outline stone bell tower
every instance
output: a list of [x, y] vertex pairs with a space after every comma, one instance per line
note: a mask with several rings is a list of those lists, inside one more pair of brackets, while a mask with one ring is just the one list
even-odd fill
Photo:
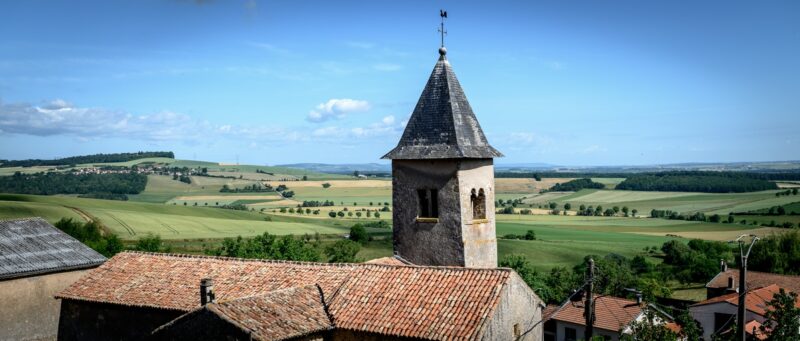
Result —
[[411, 116], [398, 145], [382, 158], [392, 160], [393, 190], [393, 244], [395, 254], [417, 265], [458, 266], [488, 268], [497, 267], [497, 254], [494, 199], [495, 193], [493, 158], [503, 155], [489, 144], [446, 57], [446, 49], [442, 46], [439, 51], [440, 56]]

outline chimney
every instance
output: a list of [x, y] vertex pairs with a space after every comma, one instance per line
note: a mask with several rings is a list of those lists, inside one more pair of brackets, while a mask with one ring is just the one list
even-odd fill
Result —
[[643, 298], [643, 294], [641, 292], [637, 292], [636, 295], [636, 299], [637, 305], [641, 305], [642, 303]]
[[726, 272], [727, 270], [727, 265], [724, 259], [721, 259], [720, 264], [720, 271], [722, 272]]
[[205, 278], [200, 280], [200, 299], [201, 307], [209, 303], [213, 303], [214, 301], [213, 284], [213, 280], [210, 278]]
[[733, 290], [734, 288], [734, 278], [731, 276], [729, 276], [728, 279], [728, 290]]

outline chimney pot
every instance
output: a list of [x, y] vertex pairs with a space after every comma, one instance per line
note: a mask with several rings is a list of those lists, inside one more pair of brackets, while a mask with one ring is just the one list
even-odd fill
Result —
[[727, 265], [724, 259], [720, 261], [720, 271], [723, 272], [727, 271]]
[[213, 286], [213, 280], [210, 278], [203, 278], [200, 282], [200, 302], [202, 306], [206, 305], [208, 303], [213, 303], [214, 299]]

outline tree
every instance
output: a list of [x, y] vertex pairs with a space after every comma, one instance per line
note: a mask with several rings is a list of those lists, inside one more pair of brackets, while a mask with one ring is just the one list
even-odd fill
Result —
[[302, 179], [303, 181], [307, 181], [308, 179], [309, 178], [305, 175], [303, 175]]
[[579, 211], [584, 211], [586, 210], [586, 206], [583, 204], [582, 203], [579, 207]]
[[631, 212], [634, 217], [637, 215], [638, 211], [637, 209], [632, 209]]
[[380, 218], [380, 213], [378, 212], [374, 212], [374, 217], [376, 218]]
[[621, 209], [625, 217], [628, 217], [629, 215], [629, 208], [627, 206], [623, 206], [622, 209]]
[[334, 218], [338, 215], [333, 211], [329, 211], [328, 213], [329, 217]]
[[335, 263], [352, 263], [361, 262], [356, 257], [357, 253], [359, 252], [361, 247], [359, 243], [349, 240], [340, 240], [327, 246], [324, 251], [328, 258], [328, 262]]
[[565, 203], [563, 207], [564, 207], [564, 210], [570, 210], [571, 208], [571, 204], [569, 203]]
[[154, 252], [160, 252], [165, 249], [162, 241], [159, 235], [149, 234], [143, 237], [138, 240], [136, 244], [135, 249], [139, 251]]
[[619, 213], [620, 209], [621, 208], [617, 206], [613, 206], [613, 209], [612, 207], [614, 214], [615, 214]]
[[356, 217], [359, 218], [363, 215], [362, 214], [361, 212], [356, 212]]
[[792, 191], [792, 195], [798, 195], [798, 188], [793, 188]]
[[332, 184], [325, 182], [327, 183], [323, 183], [322, 186], [322, 187], [326, 189], [332, 186], [330, 185]]
[[337, 211], [337, 216], [340, 217], [340, 218], [345, 216], [345, 213], [343, 211], [339, 211], [338, 213]]
[[556, 208], [557, 206], [558, 205], [554, 202], [550, 202], [549, 204], [549, 208], [552, 210]]
[[531, 230], [527, 230], [526, 234], [524, 239], [527, 240], [536, 240], [536, 235], [535, 231]]
[[767, 309], [765, 314], [766, 322], [760, 327], [761, 332], [769, 335], [768, 340], [797, 340], [800, 329], [800, 307], [796, 306], [798, 299], [798, 294], [793, 292], [787, 293], [782, 287], [767, 304], [772, 309]]
[[348, 217], [352, 217], [353, 216], [353, 212], [351, 211], [350, 211], [347, 213]]
[[681, 328], [681, 335], [687, 340], [702, 340], [703, 330], [701, 326], [691, 315], [688, 310], [684, 310], [679, 314], [677, 315], [675, 321]]
[[650, 309], [646, 309], [644, 316], [645, 318], [640, 321], [634, 321], [630, 326], [630, 333], [621, 334], [620, 340], [628, 341], [649, 340], [669, 341], [673, 340], [677, 340], [677, 335], [661, 323], [659, 323], [654, 312]]
[[355, 177], [359, 177], [360, 174], [358, 170], [357, 170], [353, 172], [353, 176]]
[[366, 230], [362, 224], [356, 224], [351, 227], [349, 237], [350, 240], [356, 242], [361, 243], [368, 242], [369, 236]]

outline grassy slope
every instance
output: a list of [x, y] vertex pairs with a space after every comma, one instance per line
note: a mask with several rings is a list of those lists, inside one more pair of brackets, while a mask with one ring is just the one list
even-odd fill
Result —
[[64, 216], [78, 218], [78, 214], [67, 207], [78, 207], [100, 221], [123, 239], [135, 239], [147, 233], [159, 234], [166, 239], [211, 238], [234, 237], [238, 235], [250, 236], [268, 232], [275, 234], [298, 234], [318, 232], [322, 234], [345, 233], [346, 228], [326, 224], [298, 222], [274, 222], [264, 221], [265, 215], [254, 212], [229, 210], [212, 208], [174, 206], [150, 203], [84, 199], [71, 197], [20, 195], [0, 195], [0, 212], [5, 217], [42, 216], [49, 221], [53, 222]]

